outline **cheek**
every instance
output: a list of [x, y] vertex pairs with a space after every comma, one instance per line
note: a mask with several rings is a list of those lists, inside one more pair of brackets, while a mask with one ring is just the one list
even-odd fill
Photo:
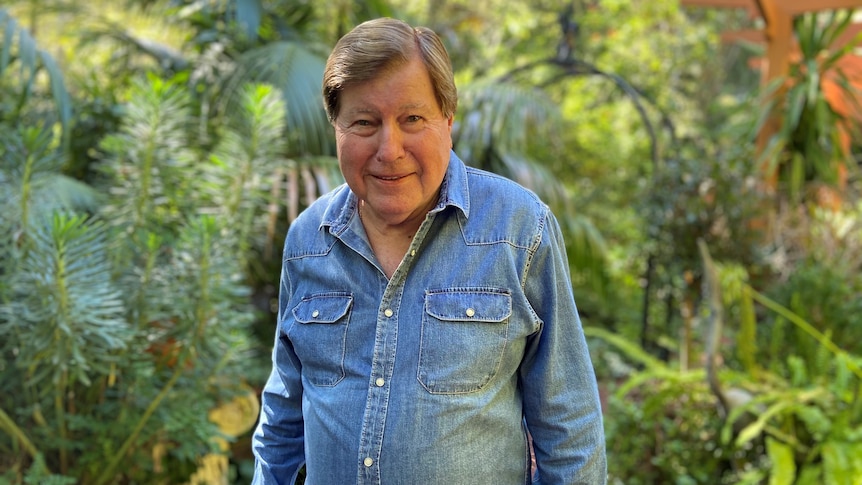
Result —
[[336, 147], [338, 159], [357, 159], [367, 157], [369, 153], [373, 153], [375, 149], [371, 138], [367, 138], [354, 136], [344, 136], [336, 139]]
[[359, 143], [355, 140], [349, 138], [346, 140], [339, 140], [336, 144], [336, 154], [339, 164], [340, 170], [345, 178], [351, 180], [358, 177], [363, 170], [364, 160], [368, 159], [367, 148], [367, 144]]

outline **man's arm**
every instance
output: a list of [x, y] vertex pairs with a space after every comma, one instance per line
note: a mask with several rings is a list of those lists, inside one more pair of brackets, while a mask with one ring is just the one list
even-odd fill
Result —
[[552, 214], [548, 213], [541, 242], [529, 269], [525, 284], [527, 297], [541, 321], [541, 330], [530, 338], [520, 373], [527, 426], [531, 434], [541, 483], [597, 485], [606, 484], [607, 466], [601, 407], [595, 375], [574, 300], [564, 243], [558, 223]]
[[255, 456], [254, 485], [294, 484], [300, 469], [305, 462], [304, 451], [304, 427], [302, 409], [301, 365], [288, 340], [282, 333], [283, 316], [286, 312], [286, 303], [289, 298], [289, 287], [283, 270], [280, 287], [278, 325], [276, 329], [272, 360], [272, 370], [262, 393], [259, 423], [252, 438], [252, 450]]

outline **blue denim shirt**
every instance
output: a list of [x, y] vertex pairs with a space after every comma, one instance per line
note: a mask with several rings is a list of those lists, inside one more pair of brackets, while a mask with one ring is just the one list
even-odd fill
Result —
[[357, 197], [344, 185], [314, 202], [290, 227], [285, 244], [272, 372], [263, 392], [261, 417], [252, 442], [256, 457], [255, 484], [292, 484], [304, 463], [307, 485], [378, 484], [389, 485], [524, 484], [532, 481], [528, 436], [532, 437], [541, 484], [606, 484], [605, 444], [596, 381], [574, 301], [564, 246], [557, 220], [534, 194], [499, 176], [466, 166], [452, 153], [437, 206], [428, 213], [399, 267], [389, 280], [378, 265], [357, 213]]

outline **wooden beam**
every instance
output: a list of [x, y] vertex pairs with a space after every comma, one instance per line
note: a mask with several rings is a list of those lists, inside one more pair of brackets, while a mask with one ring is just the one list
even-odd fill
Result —
[[766, 44], [766, 36], [763, 30], [755, 29], [746, 29], [744, 30], [727, 31], [721, 33], [721, 40], [723, 43], [746, 42], [756, 44]]
[[[776, 0], [777, 7], [791, 15], [796, 15], [801, 13], [845, 9], [853, 9], [862, 8], [862, 0]], [[698, 7], [729, 8], [744, 8], [752, 10], [756, 10], [759, 0], [680, 0], [681, 6]]]
[[755, 0], [681, 0], [680, 4], [683, 6], [709, 7], [722, 8], [756, 8]]
[[[722, 43], [728, 44], [736, 42], [745, 42], [753, 44], [766, 45], [767, 41], [766, 33], [760, 29], [743, 29], [723, 32], [720, 35]], [[855, 23], [848, 26], [846, 30], [839, 36], [834, 41], [831, 47], [835, 49], [839, 49], [847, 45], [852, 43], [857, 47], [862, 47], [862, 39], [857, 40], [857, 36], [862, 34], [862, 23]], [[797, 48], [794, 41], [793, 50]]]
[[830, 10], [862, 8], [862, 0], [778, 0], [779, 7], [791, 15], [794, 15], [807, 12], [813, 12]]

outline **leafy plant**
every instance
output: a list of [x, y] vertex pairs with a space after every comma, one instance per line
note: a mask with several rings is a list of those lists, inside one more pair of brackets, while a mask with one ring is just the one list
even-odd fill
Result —
[[189, 190], [192, 182], [186, 170], [196, 157], [190, 151], [187, 134], [192, 119], [189, 93], [175, 80], [162, 80], [154, 76], [135, 81], [125, 108], [126, 115], [118, 133], [107, 136], [100, 144], [105, 156], [99, 168], [104, 175], [104, 183], [109, 186], [112, 196], [102, 211], [103, 216], [115, 227], [122, 227], [130, 235], [142, 230], [161, 230], [176, 226], [194, 205], [195, 200]]
[[622, 359], [636, 365], [639, 370], [633, 371], [616, 384], [611, 384], [610, 391], [605, 400], [607, 408], [606, 435], [609, 465], [609, 483], [623, 483], [637, 485], [660, 483], [687, 485], [699, 484], [734, 483], [729, 477], [735, 476], [734, 463], [741, 462], [756, 463], [756, 454], [750, 450], [737, 450], [722, 445], [720, 440], [723, 423], [715, 397], [709, 388], [704, 369], [682, 370], [656, 359], [628, 339], [599, 328], [585, 326], [586, 335], [610, 345], [603, 353], [605, 358]]
[[[196, 149], [183, 145], [191, 117], [186, 90], [175, 83], [153, 78], [135, 85], [120, 132], [107, 140], [101, 183], [107, 195], [103, 210], [90, 215], [75, 212], [71, 204], [22, 204], [28, 211], [9, 211], [2, 221], [4, 229], [0, 255], [3, 283], [0, 287], [0, 352], [4, 357], [0, 372], [0, 470], [19, 470], [11, 479], [67, 480], [98, 484], [111, 483], [120, 478], [140, 482], [185, 480], [194, 470], [200, 456], [217, 450], [213, 437], [221, 435], [206, 411], [246, 390], [242, 378], [256, 375], [245, 363], [254, 361], [249, 329], [254, 317], [237, 235], [229, 231], [231, 221], [199, 214], [213, 207], [204, 178], [195, 176]], [[0, 181], [19, 195], [4, 202], [20, 208], [23, 201], [41, 200], [33, 195], [60, 170], [51, 137], [36, 128], [7, 133]], [[239, 199], [233, 215], [244, 214], [249, 201]], [[246, 194], [256, 210], [263, 211], [254, 195]], [[256, 120], [237, 121], [238, 126], [255, 126]], [[274, 127], [280, 126], [281, 111], [275, 111]], [[240, 118], [254, 115], [254, 110], [237, 113]], [[184, 178], [176, 171], [184, 166]]]
[[[596, 328], [584, 328], [588, 336], [600, 338], [643, 369], [629, 374], [608, 401], [615, 417], [608, 427], [609, 457], [621, 461], [617, 468], [624, 483], [758, 483], [785, 484], [856, 483], [862, 473], [862, 461], [858, 452], [862, 449], [862, 358], [840, 348], [830, 337], [789, 309], [756, 290], [746, 282], [747, 275], [736, 266], [714, 264], [707, 253], [703, 253], [707, 308], [704, 312], [706, 337], [705, 352], [706, 370], [676, 370], [654, 358], [624, 338]], [[767, 356], [757, 345], [758, 332], [777, 331], [756, 320], [764, 320], [771, 314], [816, 344], [816, 352], [801, 355], [785, 344], [780, 353]], [[738, 306], [734, 336], [738, 361], [722, 355], [724, 307]], [[726, 360], [743, 370], [717, 369], [718, 363]], [[757, 305], [770, 312], [758, 316]], [[618, 434], [639, 439], [614, 439]], [[640, 433], [631, 434], [631, 427], [640, 427]]]
[[[40, 48], [28, 30], [22, 27], [6, 8], [0, 8], [0, 32], [2, 36], [0, 47], [0, 87], [0, 119], [7, 122], [25, 119], [51, 119], [59, 122], [67, 142], [72, 114], [72, 103], [66, 87], [63, 73], [52, 56], [46, 51]], [[49, 99], [53, 100], [55, 110], [52, 116], [45, 116], [49, 111], [44, 111], [39, 102], [39, 94], [44, 94]], [[39, 76], [43, 71], [46, 75], [49, 86], [43, 86], [39, 81]]]
[[[119, 293], [111, 282], [104, 225], [86, 222], [84, 217], [55, 214], [50, 220], [34, 224], [28, 238], [23, 262], [16, 273], [10, 302], [2, 306], [3, 324], [0, 329], [4, 337], [4, 353], [15, 357], [13, 367], [18, 378], [11, 382], [4, 378], [3, 384], [8, 396], [4, 406], [16, 403], [11, 385], [18, 384], [26, 396], [22, 403], [31, 409], [37, 422], [36, 434], [56, 437], [50, 451], [57, 451], [60, 471], [65, 474], [70, 470], [71, 431], [69, 417], [74, 389], [91, 386], [93, 382], [106, 376], [131, 337], [130, 329], [122, 317], [125, 310]], [[40, 418], [43, 408], [49, 419]]]
[[[836, 41], [853, 24], [854, 10], [834, 10], [827, 14], [808, 13], [794, 17], [794, 30], [799, 41], [800, 58], [791, 64], [787, 78], [776, 80], [764, 93], [769, 100], [767, 112], [780, 119], [780, 127], [768, 142], [761, 158], [767, 174], [780, 180], [792, 198], [797, 199], [804, 195], [805, 187], [831, 187], [838, 192], [843, 189], [847, 172], [852, 166], [849, 139], [859, 132], [858, 120], [849, 115], [859, 110], [858, 91], [842, 67], [842, 61], [851, 54], [859, 39], [836, 46]], [[821, 197], [820, 202], [831, 202]]]
[[[764, 439], [772, 468], [767, 474], [771, 483], [780, 484], [858, 483], [862, 474], [862, 379], [862, 359], [839, 348], [828, 335], [820, 332], [812, 325], [785, 307], [745, 285], [741, 298], [759, 303], [786, 320], [820, 344], [820, 353], [806, 360], [792, 353], [786, 357], [788, 375], [786, 379], [769, 374], [769, 386], [764, 388], [750, 401], [732, 410], [722, 433], [723, 441], [742, 448], [755, 439]], [[730, 428], [746, 415], [757, 418], [744, 426], [734, 438]]]
[[[268, 223], [277, 215], [281, 205], [273, 196], [272, 186], [278, 182], [276, 175], [285, 163], [282, 158], [285, 152], [284, 131], [284, 104], [278, 92], [269, 85], [249, 85], [243, 87], [238, 95], [237, 109], [244, 115], [230, 120], [210, 158], [211, 162], [205, 171], [209, 176], [209, 195], [219, 210], [227, 226], [233, 228], [242, 255], [248, 254], [252, 241], [260, 241], [258, 248], [272, 242], [274, 228]], [[269, 215], [261, 210], [264, 206], [268, 208]]]

